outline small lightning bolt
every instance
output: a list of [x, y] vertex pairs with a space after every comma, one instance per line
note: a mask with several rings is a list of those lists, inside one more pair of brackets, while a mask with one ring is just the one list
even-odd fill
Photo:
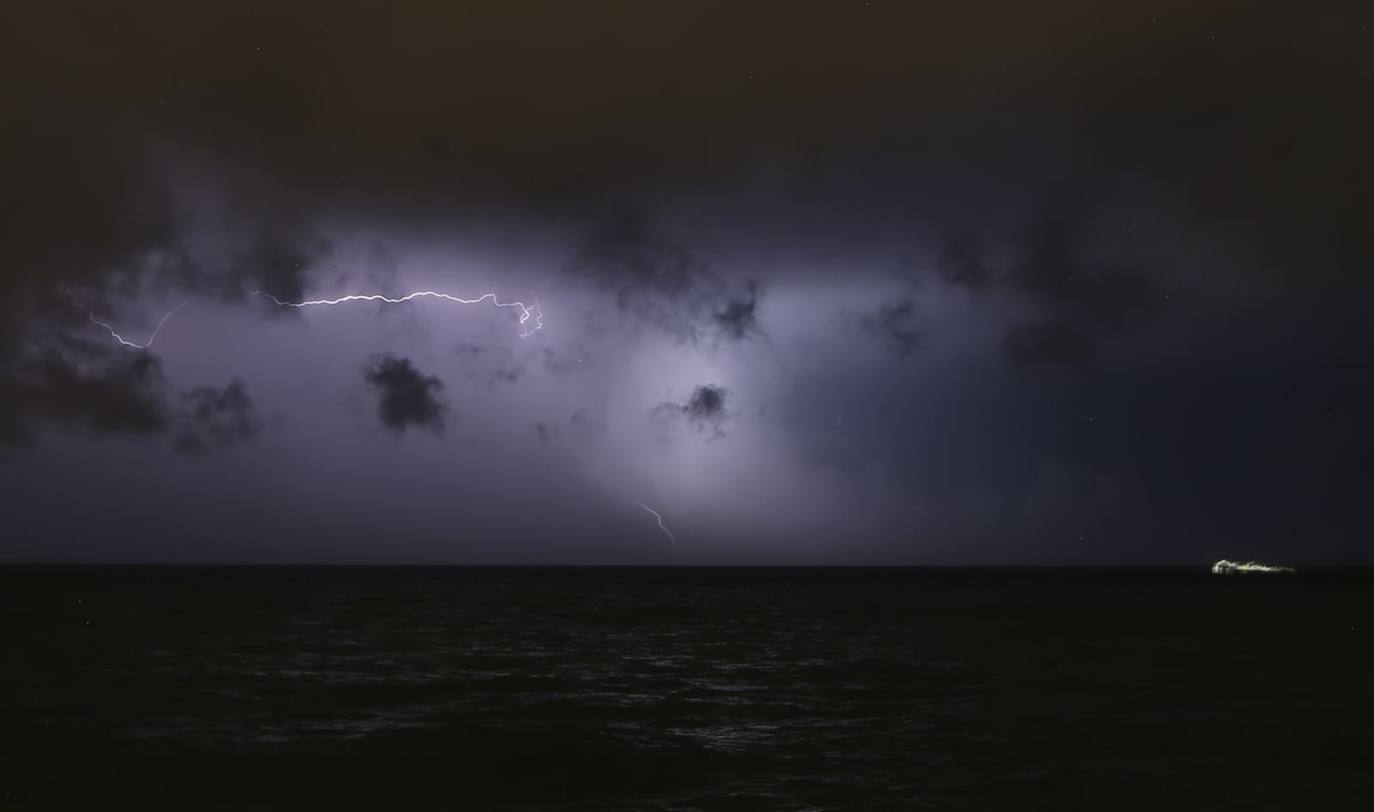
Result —
[[[498, 308], [516, 308], [520, 310], [519, 323], [522, 327], [521, 338], [526, 337], [542, 329], [542, 312], [537, 302], [528, 306], [521, 302], [500, 302], [495, 293], [487, 293], [472, 299], [461, 298], [450, 294], [429, 290], [422, 290], [409, 293], [399, 297], [390, 297], [380, 294], [352, 294], [332, 299], [319, 299], [296, 302], [284, 301], [273, 295], [262, 291], [252, 291], [251, 295], [264, 297], [283, 307], [301, 308], [317, 306], [330, 306], [362, 301], [369, 301], [399, 304], [423, 297], [437, 298], [465, 305], [478, 304], [488, 300]], [[533, 318], [533, 326], [526, 325]]]
[[[495, 293], [487, 293], [475, 298], [468, 299], [441, 292], [429, 290], [415, 291], [399, 297], [389, 297], [382, 294], [352, 294], [332, 299], [319, 299], [296, 302], [283, 300], [272, 294], [254, 290], [248, 294], [268, 299], [280, 307], [302, 308], [318, 306], [331, 306], [357, 302], [380, 302], [392, 304], [400, 304], [424, 297], [441, 299], [464, 305], [472, 305], [489, 301], [498, 308], [515, 308], [519, 310], [520, 337], [525, 338], [542, 329], [542, 311], [538, 303], [527, 305], [519, 301], [501, 302]], [[91, 323], [103, 328], [120, 344], [131, 348], [146, 349], [150, 347], [171, 317], [190, 303], [192, 297], [188, 297], [163, 316], [147, 339], [142, 343], [125, 338], [109, 323], [96, 318], [87, 306], [77, 301], [77, 305], [87, 312]], [[207, 292], [218, 292], [217, 288]]]
[[661, 514], [648, 506], [642, 502], [639, 502], [640, 507], [654, 516], [657, 521], [659, 529], [670, 539], [673, 549], [674, 560], [676, 560], [678, 549], [676, 540], [673, 534], [664, 524]]
[[153, 342], [163, 327], [172, 316], [187, 305], [190, 301], [190, 297], [188, 297], [162, 317], [148, 338], [146, 342], [140, 343], [126, 339], [121, 335], [108, 323], [98, 319], [83, 305], [79, 305], [87, 310], [88, 316], [92, 323], [103, 328], [119, 343], [125, 346], [140, 349], [147, 349]]

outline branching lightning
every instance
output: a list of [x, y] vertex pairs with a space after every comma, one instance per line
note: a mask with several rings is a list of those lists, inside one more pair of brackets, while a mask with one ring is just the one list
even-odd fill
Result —
[[[99, 320], [87, 309], [88, 317], [92, 323], [103, 328], [119, 343], [125, 346], [140, 349], [147, 349], [153, 342], [163, 327], [172, 316], [187, 305], [192, 300], [188, 297], [163, 316], [148, 338], [146, 342], [140, 343], [126, 339], [115, 330], [109, 323]], [[85, 309], [84, 305], [79, 305]]]
[[639, 502], [640, 507], [654, 516], [657, 521], [659, 529], [669, 538], [672, 544], [674, 559], [676, 560], [678, 549], [677, 543], [675, 538], [671, 531], [665, 526], [661, 514], [643, 503]]
[[[332, 299], [318, 299], [295, 302], [283, 300], [267, 292], [252, 290], [249, 295], [265, 298], [282, 307], [299, 308], [340, 305], [355, 302], [379, 302], [391, 304], [406, 303], [418, 298], [435, 298], [466, 305], [478, 304], [489, 301], [498, 308], [515, 308], [519, 310], [520, 337], [525, 338], [542, 329], [542, 312], [538, 303], [527, 305], [519, 301], [501, 302], [495, 293], [486, 293], [476, 298], [464, 298], [441, 292], [429, 290], [415, 291], [399, 297], [389, 297], [382, 294], [352, 294]], [[87, 306], [77, 301], [77, 305], [87, 312], [90, 322], [106, 330], [113, 339], [123, 346], [139, 349], [148, 349], [172, 316], [189, 304], [192, 297], [188, 297], [163, 316], [147, 339], [142, 343], [125, 338], [109, 323], [96, 318]]]

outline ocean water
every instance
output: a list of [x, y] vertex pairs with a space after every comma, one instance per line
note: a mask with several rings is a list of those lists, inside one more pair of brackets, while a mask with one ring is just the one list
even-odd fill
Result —
[[796, 809], [1374, 809], [1374, 580], [1363, 574], [1228, 578], [1174, 571], [214, 568], [0, 568], [0, 616], [5, 622], [0, 804], [8, 808], [251, 809], [341, 808], [747, 810]]

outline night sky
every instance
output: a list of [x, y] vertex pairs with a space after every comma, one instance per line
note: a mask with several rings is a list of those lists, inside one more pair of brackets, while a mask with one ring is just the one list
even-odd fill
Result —
[[[1355, 4], [1214, 2], [873, 2], [377, 3], [6, 3], [0, 26], [0, 558], [7, 561], [564, 564], [1208, 564], [1221, 556], [1301, 565], [1374, 563], [1371, 224], [1374, 64], [1369, 15]], [[435, 297], [289, 307], [285, 303], [419, 291], [483, 300], [468, 305]]]

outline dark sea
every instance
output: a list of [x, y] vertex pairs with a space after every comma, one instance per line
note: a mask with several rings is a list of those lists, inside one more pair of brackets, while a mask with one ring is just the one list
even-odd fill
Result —
[[1374, 577], [1348, 573], [1217, 577], [1203, 571], [702, 569], [56, 568], [0, 568], [0, 618], [4, 619], [0, 802], [6, 808], [625, 810], [1190, 809], [1374, 809]]

